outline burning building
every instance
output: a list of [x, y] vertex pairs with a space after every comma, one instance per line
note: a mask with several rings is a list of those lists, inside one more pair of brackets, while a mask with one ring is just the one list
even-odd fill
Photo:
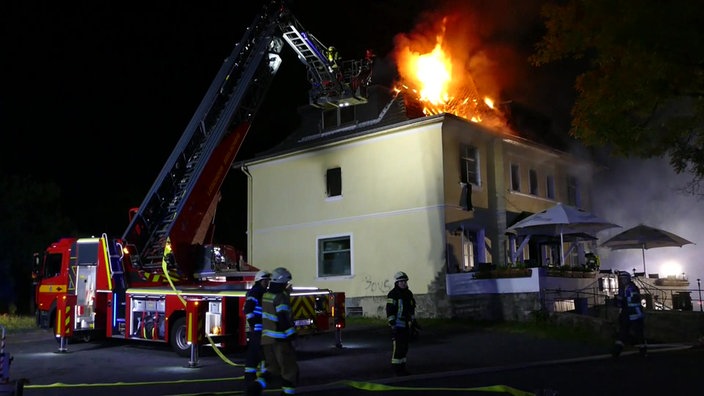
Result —
[[[301, 109], [303, 123], [283, 143], [240, 164], [248, 176], [248, 260], [263, 266], [284, 263], [295, 275], [296, 281], [344, 291], [349, 305], [359, 307], [369, 316], [383, 316], [384, 297], [393, 286], [392, 274], [400, 269], [408, 273], [423, 316], [469, 316], [482, 319], [523, 319], [528, 311], [540, 309], [539, 292], [518, 295], [497, 291], [476, 296], [469, 281], [480, 267], [505, 267], [511, 265], [509, 252], [511, 241], [505, 230], [523, 214], [539, 212], [559, 202], [589, 208], [593, 168], [590, 162], [553, 147], [524, 137], [516, 129], [516, 108], [500, 100], [495, 85], [477, 77], [479, 55], [462, 57], [444, 33], [447, 20], [438, 21], [434, 34], [398, 36], [394, 58], [399, 78], [390, 86], [370, 85], [367, 104], [323, 110], [311, 106]], [[540, 252], [527, 249], [521, 260], [532, 261], [553, 258], [548, 248], [542, 245]], [[577, 265], [580, 251], [566, 259]], [[503, 300], [503, 304], [491, 304], [491, 299]], [[483, 310], [488, 306], [501, 308]]]

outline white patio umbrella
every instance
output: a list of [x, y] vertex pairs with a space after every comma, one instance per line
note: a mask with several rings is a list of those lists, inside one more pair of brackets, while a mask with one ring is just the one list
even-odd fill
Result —
[[508, 232], [514, 232], [518, 235], [535, 235], [560, 236], [560, 247], [561, 263], [564, 263], [564, 243], [565, 235], [584, 233], [592, 235], [603, 230], [620, 226], [607, 221], [591, 213], [576, 207], [558, 203], [557, 205], [532, 215], [514, 224], [507, 229]]
[[646, 268], [645, 250], [648, 249], [662, 247], [681, 247], [687, 244], [693, 244], [693, 242], [687, 240], [673, 233], [660, 229], [642, 224], [639, 224], [612, 237], [600, 245], [614, 250], [627, 249], [641, 249], [642, 253], [643, 267], [644, 273], [647, 277]]

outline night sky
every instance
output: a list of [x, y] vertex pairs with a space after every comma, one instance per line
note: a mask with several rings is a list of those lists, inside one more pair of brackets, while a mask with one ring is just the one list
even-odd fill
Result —
[[[1, 45], [0, 129], [3, 137], [2, 169], [8, 173], [28, 175], [39, 181], [55, 181], [62, 190], [62, 207], [81, 233], [120, 236], [126, 227], [128, 208], [140, 205], [221, 65], [259, 10], [261, 2], [216, 2], [190, 3], [155, 1], [135, 3], [102, 2], [10, 2], [0, 15]], [[389, 83], [396, 71], [389, 58], [395, 34], [409, 32], [429, 14], [440, 12], [445, 6], [433, 1], [367, 1], [340, 1], [331, 9], [329, 2], [317, 1], [293, 2], [290, 8], [306, 29], [326, 45], [336, 45], [343, 59], [361, 58], [368, 47], [378, 54], [375, 82]], [[308, 101], [305, 68], [286, 47], [282, 65], [237, 160], [245, 159], [280, 142], [298, 123], [297, 108]], [[459, 2], [474, 5], [487, 40], [501, 41], [504, 47], [525, 45], [537, 37], [532, 29], [538, 17], [536, 4], [517, 8], [507, 0], [496, 2]], [[216, 220], [218, 233], [238, 244], [245, 242], [244, 235], [243, 176], [231, 173], [223, 189], [224, 196]], [[519, 99], [530, 92], [538, 97], [547, 91], [528, 86], [536, 79], [522, 79], [523, 86], [510, 91], [515, 82], [507, 82], [509, 99]], [[504, 67], [519, 75], [524, 72], [512, 62]]]
[[[4, 14], [2, 41], [3, 52], [2, 133], [7, 140], [1, 165], [11, 173], [29, 174], [41, 181], [54, 181], [61, 187], [64, 199], [61, 205], [82, 232], [120, 236], [127, 226], [127, 209], [140, 204], [187, 124], [224, 59], [230, 52], [259, 7], [238, 5], [240, 2], [215, 2], [189, 7], [170, 2], [145, 2], [137, 7], [123, 3], [87, 2], [76, 5], [52, 2], [40, 7], [24, 1], [9, 13]], [[270, 143], [259, 139], [258, 144]]]
[[[0, 11], [0, 128], [2, 139], [1, 170], [10, 174], [28, 175], [38, 181], [54, 181], [62, 189], [62, 207], [83, 236], [106, 233], [113, 237], [120, 237], [127, 226], [127, 210], [141, 203], [196, 109], [225, 57], [229, 54], [259, 10], [261, 2], [223, 1], [188, 3], [167, 1], [125, 2], [54, 2], [10, 1]], [[460, 4], [475, 16], [470, 20], [486, 45], [486, 53], [495, 63], [503, 90], [501, 100], [518, 102], [551, 118], [557, 130], [567, 133], [574, 71], [563, 64], [531, 69], [525, 59], [540, 36], [539, 1], [496, 1], [366, 0], [330, 2], [312, 0], [294, 2], [291, 7], [299, 22], [326, 45], [335, 45], [343, 59], [361, 58], [368, 47], [378, 54], [374, 83], [391, 82], [396, 70], [390, 58], [395, 35], [410, 32], [450, 6]], [[675, 232], [698, 244], [680, 248], [648, 251], [653, 269], [670, 255], [679, 255], [691, 279], [704, 275], [703, 265], [695, 266], [704, 242], [699, 223], [686, 220], [704, 218], [700, 203], [672, 192], [678, 179], [664, 160], [635, 162], [635, 173], [628, 168], [634, 162], [623, 162], [600, 183], [595, 213], [627, 228], [641, 222]], [[282, 65], [237, 160], [245, 159], [278, 143], [298, 124], [297, 108], [306, 104], [308, 87], [304, 67], [286, 47]], [[216, 217], [216, 242], [245, 246], [245, 178], [238, 172], [231, 172], [223, 188], [223, 198]], [[623, 252], [602, 255], [602, 268], [629, 269], [642, 266], [639, 252]]]

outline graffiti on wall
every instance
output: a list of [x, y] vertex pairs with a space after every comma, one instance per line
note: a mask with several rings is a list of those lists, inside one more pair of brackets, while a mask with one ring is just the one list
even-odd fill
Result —
[[386, 279], [374, 279], [371, 275], [366, 274], [362, 277], [363, 287], [368, 295], [372, 296], [380, 294], [386, 295], [393, 287], [393, 281]]

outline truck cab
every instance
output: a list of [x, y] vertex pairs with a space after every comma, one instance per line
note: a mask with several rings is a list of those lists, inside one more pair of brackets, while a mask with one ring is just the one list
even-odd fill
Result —
[[68, 294], [76, 296], [76, 325], [78, 330], [85, 330], [85, 335], [87, 339], [95, 327], [96, 319], [104, 318], [104, 313], [96, 309], [96, 300], [98, 296], [97, 271], [102, 250], [99, 238], [62, 238], [48, 247], [42, 255], [35, 255], [33, 275], [36, 286], [35, 302], [37, 307], [36, 315], [37, 325], [44, 328], [56, 328], [56, 312], [58, 299]]

